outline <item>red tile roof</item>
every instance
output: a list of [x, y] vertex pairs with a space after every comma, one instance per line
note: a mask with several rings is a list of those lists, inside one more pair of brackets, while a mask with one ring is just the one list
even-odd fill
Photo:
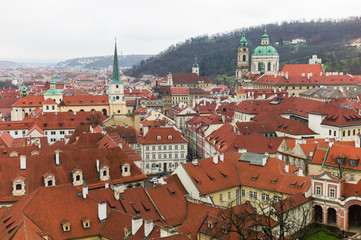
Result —
[[239, 160], [242, 154], [238, 153], [229, 153], [224, 155], [224, 161], [218, 161], [218, 165], [213, 163], [213, 158], [202, 159], [198, 161], [198, 166], [195, 166], [191, 163], [187, 163], [182, 165], [190, 178], [202, 195], [208, 194], [229, 188], [235, 186], [246, 186], [286, 194], [305, 193], [309, 188], [311, 183], [309, 178], [298, 176], [292, 173], [298, 169], [292, 166], [289, 174], [284, 171], [285, 162], [274, 158], [269, 157], [268, 160], [264, 166], [251, 165], [250, 162]]
[[182, 136], [180, 132], [177, 131], [173, 128], [150, 128], [144, 139], [140, 140], [141, 145], [142, 144], [166, 144], [183, 143], [187, 143], [188, 141]]

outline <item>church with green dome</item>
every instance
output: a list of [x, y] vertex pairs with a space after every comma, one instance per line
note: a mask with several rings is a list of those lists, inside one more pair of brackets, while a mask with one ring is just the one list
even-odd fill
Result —
[[270, 46], [270, 41], [265, 29], [265, 32], [262, 37], [261, 41], [261, 45], [255, 48], [253, 51], [251, 58], [251, 74], [265, 74], [276, 73], [279, 69], [279, 55], [276, 49], [272, 46]]

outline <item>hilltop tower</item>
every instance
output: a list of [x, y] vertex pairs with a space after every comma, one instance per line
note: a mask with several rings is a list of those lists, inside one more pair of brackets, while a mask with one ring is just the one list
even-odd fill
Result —
[[248, 43], [245, 36], [245, 34], [243, 31], [242, 36], [239, 45], [238, 49], [237, 62], [236, 70], [235, 75], [236, 73], [236, 79], [239, 85], [240, 84], [241, 84], [245, 78], [246, 78], [249, 73], [249, 52]]
[[109, 115], [118, 114], [125, 114], [126, 112], [126, 107], [124, 93], [124, 83], [120, 78], [118, 59], [117, 48], [116, 39], [115, 42], [115, 48], [114, 53], [113, 68], [112, 79], [108, 84], [109, 106], [110, 110]]
[[265, 28], [264, 34], [262, 35], [261, 42], [261, 46], [256, 47], [253, 52], [252, 54], [251, 73], [254, 74], [261, 74], [261, 70], [262, 64], [263, 63], [264, 68], [264, 72], [265, 74], [272, 73], [276, 73], [279, 69], [279, 55], [277, 51], [274, 47], [270, 46], [270, 41], [267, 33]]
[[195, 74], [199, 75], [199, 66], [197, 62], [197, 57], [195, 54], [194, 63], [192, 69], [192, 73], [197, 73]]

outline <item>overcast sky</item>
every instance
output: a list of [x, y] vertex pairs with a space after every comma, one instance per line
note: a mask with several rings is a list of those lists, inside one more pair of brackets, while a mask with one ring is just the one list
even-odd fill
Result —
[[113, 54], [114, 38], [117, 37], [118, 50], [126, 54], [156, 54], [171, 45], [199, 35], [227, 32], [249, 26], [293, 20], [327, 18], [341, 18], [360, 15], [361, 0], [352, 0], [340, 1], [330, 0], [326, 1], [316, 0], [291, 0], [285, 1], [275, 0], [271, 1], [257, 0], [250, 1], [242, 0], [0, 0], [0, 59], [54, 59], [59, 60], [79, 57], [109, 55]]

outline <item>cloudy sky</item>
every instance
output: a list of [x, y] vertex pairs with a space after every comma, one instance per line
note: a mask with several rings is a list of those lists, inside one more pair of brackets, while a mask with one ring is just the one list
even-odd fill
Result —
[[360, 16], [361, 0], [348, 0], [343, 2], [332, 0], [305, 0], [293, 1], [275, 0], [271, 1], [259, 0], [248, 1], [242, 0], [0, 0], [0, 59], [16, 60], [17, 59], [62, 60], [76, 57], [109, 55], [113, 53], [114, 38], [117, 37], [118, 45], [118, 50], [126, 54], [156, 54], [172, 45], [198, 35], [227, 32], [249, 26], [293, 20], [328, 18], [338, 19], [351, 16]]

